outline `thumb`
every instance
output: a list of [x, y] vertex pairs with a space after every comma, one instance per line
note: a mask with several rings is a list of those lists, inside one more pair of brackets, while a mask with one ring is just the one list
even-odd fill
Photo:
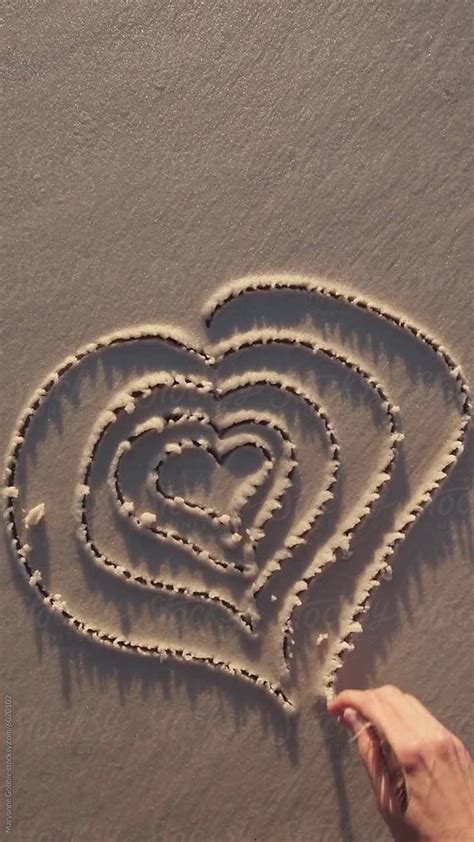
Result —
[[354, 709], [350, 707], [346, 707], [339, 718], [340, 723], [347, 727], [352, 732], [354, 739], [359, 737], [359, 731], [360, 733], [360, 737], [366, 733], [368, 722], [365, 718]]
[[340, 718], [341, 723], [352, 732], [352, 739], [357, 745], [358, 752], [365, 766], [373, 784], [375, 787], [380, 769], [380, 748], [378, 742], [374, 737], [370, 730], [370, 723], [356, 711], [352, 708], [348, 707], [343, 712]]

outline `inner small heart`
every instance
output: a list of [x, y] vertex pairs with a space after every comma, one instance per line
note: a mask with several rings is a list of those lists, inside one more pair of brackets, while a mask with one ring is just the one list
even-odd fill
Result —
[[163, 456], [156, 469], [156, 485], [158, 492], [168, 499], [179, 502], [193, 510], [200, 510], [205, 514], [212, 517], [239, 539], [250, 540], [242, 521], [242, 512], [257, 483], [272, 469], [271, 455], [254, 442], [248, 441], [238, 444], [231, 441], [222, 441], [217, 448], [204, 439], [191, 439], [168, 443], [165, 447]]

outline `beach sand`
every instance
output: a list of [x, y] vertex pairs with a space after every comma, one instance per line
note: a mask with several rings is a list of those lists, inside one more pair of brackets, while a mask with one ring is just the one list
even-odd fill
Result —
[[9, 4], [3, 15], [5, 91], [2, 176], [6, 226], [2, 292], [2, 390], [0, 435], [6, 464], [4, 506], [10, 530], [2, 546], [2, 686], [12, 701], [13, 778], [11, 839], [125, 842], [353, 842], [388, 839], [354, 748], [325, 713], [325, 696], [343, 687], [394, 683], [419, 697], [472, 750], [472, 568], [472, 455], [468, 395], [474, 376], [469, 265], [467, 4], [220, 3], [60, 2]]

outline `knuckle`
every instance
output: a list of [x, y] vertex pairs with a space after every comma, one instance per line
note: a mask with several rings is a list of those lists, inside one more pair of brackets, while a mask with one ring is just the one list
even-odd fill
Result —
[[467, 755], [467, 751], [463, 743], [458, 737], [454, 736], [453, 735], [453, 739], [456, 750], [459, 756], [463, 757]]
[[418, 704], [418, 700], [416, 697], [409, 693], [405, 693], [404, 695], [406, 700], [408, 701], [412, 704]]
[[[438, 760], [451, 761], [459, 756], [459, 750], [456, 739], [449, 731], [440, 731], [440, 732], [425, 738], [411, 741], [404, 747], [400, 750], [399, 755], [400, 762], [408, 771], [415, 772], [432, 764], [433, 760]], [[460, 744], [462, 751], [463, 749], [462, 744]]]
[[380, 697], [385, 698], [390, 696], [394, 696], [401, 695], [401, 691], [394, 685], [388, 684], [380, 687], [377, 692]]
[[398, 753], [399, 760], [403, 767], [409, 772], [415, 772], [424, 766], [426, 761], [427, 745], [424, 741], [419, 740], [410, 742], [401, 748]]
[[438, 756], [446, 760], [451, 760], [457, 758], [458, 752], [457, 739], [448, 730], [439, 734], [435, 741], [434, 750]]
[[464, 769], [469, 765], [470, 759], [469, 755], [464, 745], [460, 739], [454, 736], [453, 737], [454, 749], [454, 753], [457, 761]]

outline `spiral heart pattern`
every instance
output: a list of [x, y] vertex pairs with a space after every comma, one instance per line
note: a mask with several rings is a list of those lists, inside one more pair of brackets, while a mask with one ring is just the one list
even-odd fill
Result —
[[[326, 568], [351, 564], [351, 554], [369, 524], [371, 539], [364, 547], [368, 559], [350, 600], [342, 604], [337, 629], [319, 629], [318, 641], [328, 639], [328, 652], [313, 690], [330, 694], [345, 651], [352, 648], [373, 590], [389, 574], [393, 556], [461, 453], [471, 411], [469, 391], [460, 367], [436, 338], [380, 305], [307, 276], [273, 275], [248, 277], [220, 289], [203, 312], [208, 340], [199, 349], [178, 333], [152, 326], [107, 336], [80, 349], [49, 374], [20, 417], [7, 458], [4, 489], [4, 517], [15, 556], [28, 582], [49, 609], [92, 641], [143, 656], [193, 662], [260, 686], [288, 711], [299, 707], [299, 679], [292, 665], [298, 646], [298, 630], [307, 600]], [[218, 504], [168, 492], [161, 478], [167, 465], [184, 454], [200, 452], [222, 469], [233, 459], [237, 468], [247, 455], [257, 461], [252, 470], [232, 479], [232, 494], [218, 493]], [[408, 360], [421, 359], [433, 378], [427, 386], [416, 373], [413, 393], [430, 397], [433, 407], [446, 406], [446, 425], [427, 453], [421, 453], [422, 419], [402, 406], [408, 391], [398, 385], [405, 374], [415, 376], [402, 356], [406, 347]], [[228, 639], [218, 645], [200, 628], [184, 641], [163, 617], [167, 603], [194, 606], [225, 619]], [[47, 445], [54, 444], [77, 461], [68, 494], [53, 502], [55, 487], [65, 484], [60, 459], [48, 459]], [[114, 613], [115, 594], [120, 605], [134, 604], [137, 627], [124, 629]], [[381, 359], [392, 353], [396, 361], [377, 372], [374, 336]], [[80, 400], [85, 387], [104, 396], [97, 415], [97, 399]], [[52, 548], [45, 561], [42, 534], [51, 526]], [[343, 332], [351, 326], [359, 340], [357, 348]], [[74, 528], [63, 528], [70, 511]], [[153, 604], [159, 619], [147, 618]], [[412, 472], [400, 483], [407, 464]]]

